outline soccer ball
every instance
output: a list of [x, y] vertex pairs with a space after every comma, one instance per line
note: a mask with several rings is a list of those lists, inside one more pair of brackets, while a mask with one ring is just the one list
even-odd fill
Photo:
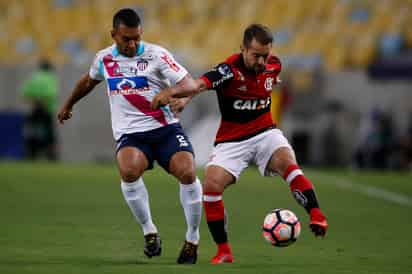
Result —
[[266, 240], [270, 243], [275, 246], [281, 247], [285, 247], [290, 245], [296, 241], [300, 234], [301, 230], [301, 225], [296, 215], [291, 211], [287, 209], [274, 209], [273, 211], [266, 215], [263, 225], [263, 235]]

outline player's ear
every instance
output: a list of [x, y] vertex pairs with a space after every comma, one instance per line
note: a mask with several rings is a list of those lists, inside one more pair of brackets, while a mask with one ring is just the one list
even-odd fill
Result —
[[244, 45], [242, 44], [241, 43], [240, 48], [241, 52], [243, 53], [245, 49]]
[[112, 38], [114, 39], [115, 33], [116, 35], [116, 30], [114, 29], [113, 28], [110, 32]]

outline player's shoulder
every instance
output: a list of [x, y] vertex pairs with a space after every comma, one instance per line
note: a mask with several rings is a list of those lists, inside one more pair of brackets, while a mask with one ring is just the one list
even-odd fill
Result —
[[98, 51], [95, 56], [95, 58], [97, 58], [101, 59], [105, 57], [106, 56], [110, 55], [114, 55], [116, 48], [115, 44], [114, 44], [112, 45], [111, 45]]
[[164, 47], [157, 44], [151, 43], [145, 41], [144, 44], [144, 51], [146, 54], [150, 54], [154, 56], [155, 57], [159, 57], [164, 54], [170, 54], [169, 50], [168, 50]]
[[233, 71], [236, 70], [237, 65], [240, 57], [240, 54], [233, 54], [228, 57], [222, 62], [217, 64], [214, 69], [215, 70], [219, 71], [222, 75], [233, 74]]
[[233, 54], [226, 58], [224, 62], [225, 63], [231, 66], [236, 66], [236, 64], [238, 64], [241, 57], [241, 54], [237, 53], [235, 54]]
[[282, 67], [281, 61], [280, 60], [277, 56], [273, 55], [271, 55], [268, 60], [266, 67], [267, 67], [267, 70], [278, 71], [280, 71]]

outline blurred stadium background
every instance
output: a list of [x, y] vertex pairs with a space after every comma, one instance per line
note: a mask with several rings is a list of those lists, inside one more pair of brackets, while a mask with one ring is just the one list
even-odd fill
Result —
[[[4, 133], [12, 113], [25, 113], [27, 109], [20, 92], [22, 83], [34, 69], [39, 58], [48, 58], [57, 66], [60, 102], [67, 97], [79, 76], [87, 70], [96, 51], [113, 43], [109, 34], [113, 12], [122, 7], [132, 7], [139, 11], [143, 19], [144, 40], [160, 44], [167, 48], [196, 76], [238, 50], [244, 27], [253, 22], [264, 23], [272, 29], [275, 37], [274, 51], [283, 62], [282, 83], [273, 93], [274, 115], [294, 145], [302, 163], [316, 165], [354, 165], [354, 156], [358, 147], [367, 143], [372, 147], [384, 150], [384, 167], [405, 168], [410, 160], [412, 113], [411, 81], [412, 77], [412, 0], [318, 0], [314, 1], [292, 0], [255, 1], [229, 0], [161, 0], [155, 1], [131, 0], [24, 0], [12, 1], [0, 0], [0, 80], [2, 87], [0, 94], [0, 109]], [[76, 106], [73, 119], [63, 127], [59, 127], [60, 158], [64, 161], [112, 161], [113, 143], [110, 124], [108, 104], [103, 84], [98, 90]], [[199, 165], [206, 161], [219, 119], [215, 96], [210, 92], [195, 99], [182, 115], [183, 124], [193, 141]], [[13, 138], [2, 133], [0, 158], [22, 158], [20, 119], [18, 114], [11, 124], [15, 131]]]
[[[412, 273], [411, 241], [412, 164], [412, 0], [155, 0], [0, 0], [0, 273], [192, 273], [328, 273], [395, 274]], [[96, 51], [112, 43], [109, 32], [113, 13], [120, 7], [136, 8], [143, 17], [144, 40], [160, 44], [167, 48], [196, 76], [238, 50], [244, 27], [256, 21], [268, 25], [273, 31], [275, 39], [273, 49], [283, 62], [282, 83], [272, 92], [273, 114], [292, 143], [307, 174], [314, 182], [322, 206], [329, 218], [330, 229], [325, 239], [316, 241], [308, 231], [307, 215], [289, 194], [288, 187], [278, 178], [264, 178], [251, 168], [243, 174], [237, 186], [225, 192], [225, 204], [230, 215], [230, 232], [237, 263], [219, 269], [207, 263], [215, 248], [203, 219], [201, 230], [202, 239], [198, 266], [178, 267], [175, 261], [185, 227], [178, 197], [178, 187], [166, 173], [157, 169], [145, 174], [153, 215], [161, 230], [165, 250], [161, 258], [149, 260], [141, 253], [142, 237], [121, 196], [116, 167], [113, 163], [114, 147], [109, 115], [109, 106], [104, 84], [75, 107], [73, 118], [58, 129], [61, 163], [19, 161], [25, 158], [23, 143], [23, 121], [30, 108], [22, 95], [22, 85], [36, 69], [40, 58], [47, 58], [56, 65], [59, 84], [58, 103], [69, 95], [78, 77], [87, 71]], [[202, 166], [207, 159], [219, 121], [219, 113], [215, 94], [208, 92], [196, 97], [182, 114], [182, 122], [193, 142], [198, 164]], [[290, 208], [300, 217], [304, 228], [301, 237], [292, 248], [275, 249], [264, 242], [260, 227], [264, 214], [276, 207]], [[354, 172], [346, 167], [360, 167], [360, 163], [367, 168], [410, 170], [405, 172], [372, 171]]]

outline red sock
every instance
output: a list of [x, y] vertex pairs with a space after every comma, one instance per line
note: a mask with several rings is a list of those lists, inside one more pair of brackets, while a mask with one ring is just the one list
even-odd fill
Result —
[[223, 253], [228, 254], [226, 253], [231, 253], [231, 248], [228, 242], [224, 243], [217, 244], [218, 246], [218, 253]]
[[290, 165], [286, 170], [284, 175], [284, 179], [288, 182], [292, 193], [294, 197], [297, 201], [300, 204], [310, 213], [313, 208], [319, 208], [318, 202], [314, 191], [313, 184], [306, 178], [301, 170], [298, 165]]
[[208, 226], [214, 240], [218, 245], [220, 251], [220, 244], [227, 244], [227, 233], [225, 229], [225, 213], [224, 204], [222, 198], [222, 193], [212, 192], [205, 192], [203, 196], [203, 201], [206, 218]]
[[222, 193], [212, 192], [205, 192], [203, 196], [203, 201], [205, 212], [207, 222], [208, 221], [215, 221], [224, 219], [224, 204], [222, 198]]

